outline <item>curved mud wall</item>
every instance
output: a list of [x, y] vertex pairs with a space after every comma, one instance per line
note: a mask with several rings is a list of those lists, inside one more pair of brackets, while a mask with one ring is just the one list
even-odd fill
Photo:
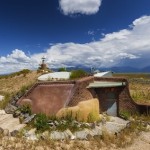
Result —
[[[37, 83], [16, 103], [20, 105], [25, 103], [29, 103], [31, 106], [33, 113], [41, 113], [39, 112], [45, 113], [48, 115], [56, 114], [61, 108], [68, 106], [76, 106], [79, 102], [88, 100], [94, 98], [98, 98], [100, 103], [99, 107], [100, 107], [101, 112], [105, 111], [109, 104], [107, 102], [107, 98], [106, 96], [110, 91], [115, 93], [116, 97], [117, 111], [117, 115], [119, 115], [120, 111], [127, 111], [135, 113], [136, 112], [143, 112], [150, 108], [149, 106], [141, 105], [135, 103], [132, 99], [130, 95], [129, 90], [128, 83], [126, 79], [118, 78], [107, 78], [97, 77], [89, 76], [91, 77], [86, 77], [79, 80], [73, 81], [65, 81], [45, 82], [41, 82]], [[96, 81], [125, 82], [126, 84], [125, 86], [117, 87], [100, 88], [94, 89], [95, 88], [88, 89], [87, 86], [94, 81]]]
[[93, 98], [93, 96], [90, 91], [90, 90], [86, 88], [89, 84], [90, 83], [94, 82], [94, 77], [92, 76], [93, 77], [89, 76], [91, 77], [86, 77], [82, 79], [76, 81], [75, 87], [75, 91], [74, 89], [73, 95], [71, 99], [69, 104], [67, 105], [70, 106], [76, 106], [79, 102], [91, 99]]

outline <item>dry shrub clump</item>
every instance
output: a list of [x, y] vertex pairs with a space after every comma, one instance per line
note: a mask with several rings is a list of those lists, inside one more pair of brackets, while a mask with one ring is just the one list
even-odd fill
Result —
[[77, 106], [65, 108], [60, 109], [56, 115], [59, 118], [67, 118], [65, 117], [69, 115], [67, 114], [71, 114], [71, 116], [72, 118], [77, 120], [78, 121], [87, 122], [91, 122], [98, 121], [99, 119], [99, 101], [96, 99], [89, 99], [91, 100], [83, 101], [78, 103]]

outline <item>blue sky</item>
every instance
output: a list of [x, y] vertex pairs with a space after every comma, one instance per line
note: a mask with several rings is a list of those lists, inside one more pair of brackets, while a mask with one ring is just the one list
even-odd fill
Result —
[[1, 0], [0, 3], [0, 74], [17, 71], [25, 68], [32, 69], [36, 69], [41, 60], [41, 57], [46, 57], [46, 61], [50, 68], [57, 67], [64, 67], [62, 66], [70, 67], [82, 65], [82, 66], [97, 67], [125, 66], [138, 67], [143, 67], [150, 66], [149, 58], [150, 52], [150, 0], [81, 0], [6, 0]]

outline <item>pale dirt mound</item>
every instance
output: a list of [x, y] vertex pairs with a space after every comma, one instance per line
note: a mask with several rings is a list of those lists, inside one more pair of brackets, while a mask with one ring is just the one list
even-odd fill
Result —
[[20, 118], [14, 118], [12, 114], [7, 114], [3, 111], [5, 110], [0, 110], [0, 128], [4, 129], [8, 129], [10, 133], [11, 132], [15, 130], [19, 130], [26, 126], [26, 124], [20, 124], [19, 119]]

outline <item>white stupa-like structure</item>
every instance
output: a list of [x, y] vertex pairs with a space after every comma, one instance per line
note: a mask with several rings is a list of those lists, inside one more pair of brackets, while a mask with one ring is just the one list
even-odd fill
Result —
[[39, 81], [43, 81], [56, 80], [66, 80], [70, 78], [71, 72], [53, 72], [55, 73], [50, 73], [42, 75], [39, 77], [38, 78]]

